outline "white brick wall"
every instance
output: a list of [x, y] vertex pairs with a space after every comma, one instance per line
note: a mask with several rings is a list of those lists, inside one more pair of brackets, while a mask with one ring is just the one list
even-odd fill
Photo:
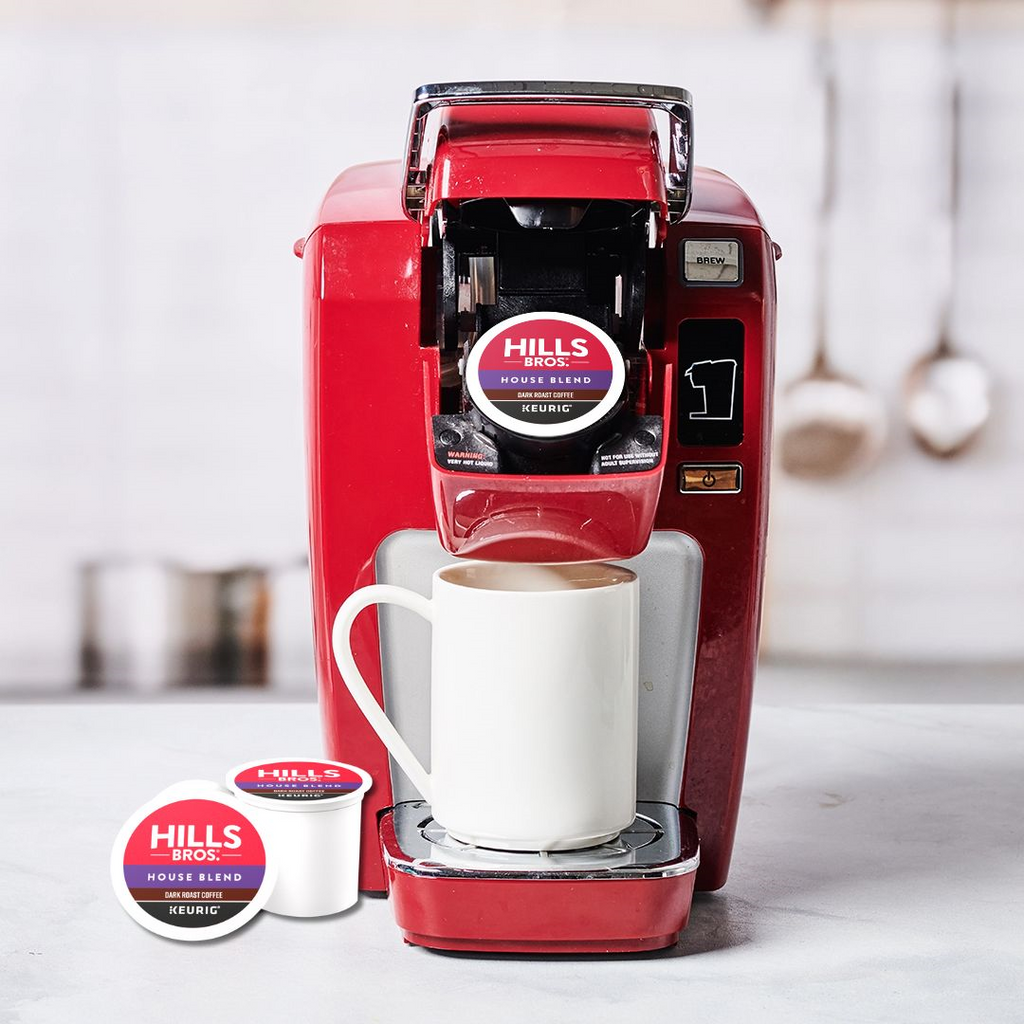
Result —
[[[0, 20], [0, 439], [0, 682], [61, 682], [73, 672], [76, 628], [74, 565], [103, 552], [150, 553], [207, 562], [287, 559], [304, 549], [298, 263], [289, 251], [333, 175], [347, 164], [399, 154], [412, 87], [422, 81], [510, 77], [646, 80], [683, 84], [696, 94], [698, 160], [734, 175], [755, 198], [786, 255], [780, 266], [779, 380], [799, 374], [810, 355], [815, 204], [821, 141], [812, 38], [795, 19], [757, 26], [738, 4], [724, 5], [717, 27], [690, 30], [673, 4], [659, 7], [664, 30], [620, 18], [617, 5], [563, 3], [536, 25], [506, 18], [499, 30], [474, 16], [452, 35], [451, 20], [359, 21], [226, 24], [196, 14], [162, 25], [107, 21], [94, 28]], [[1024, 413], [1014, 399], [1024, 392], [1024, 290], [1013, 283], [1024, 253], [1024, 205], [1017, 198], [1024, 104], [1024, 32], [986, 23], [965, 38], [968, 225], [960, 323], [963, 344], [991, 364], [1000, 387], [996, 423], [977, 449], [957, 464], [935, 465], [912, 450], [899, 423], [879, 468], [862, 479], [824, 488], [776, 478], [766, 643], [777, 652], [909, 658], [1019, 658], [1024, 655], [1024, 520]], [[902, 373], [931, 340], [942, 268], [935, 218], [943, 181], [941, 67], [935, 31], [919, 25], [884, 31], [870, 25], [843, 32], [841, 62], [846, 109], [831, 318], [836, 361], [879, 388], [895, 410]], [[282, 620], [301, 646], [306, 619], [293, 607]]]

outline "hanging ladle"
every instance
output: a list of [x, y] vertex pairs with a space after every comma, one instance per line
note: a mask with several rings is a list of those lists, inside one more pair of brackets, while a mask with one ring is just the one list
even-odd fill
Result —
[[831, 365], [827, 351], [827, 294], [829, 238], [835, 199], [836, 157], [837, 88], [830, 34], [822, 31], [821, 58], [825, 98], [825, 156], [822, 196], [818, 217], [818, 267], [815, 353], [810, 371], [785, 387], [779, 409], [777, 443], [782, 469], [795, 477], [820, 480], [839, 477], [870, 465], [881, 451], [887, 432], [887, 418], [880, 398], [858, 381], [840, 374]]
[[[958, 455], [979, 435], [991, 415], [991, 378], [986, 368], [980, 361], [957, 352], [952, 342], [959, 242], [959, 219], [962, 139], [961, 134], [961, 91], [958, 77], [954, 75], [951, 89], [949, 211], [949, 275], [937, 343], [934, 349], [911, 367], [905, 382], [905, 415], [914, 437], [923, 450], [936, 457], [949, 458]], [[954, 12], [950, 4], [947, 40], [954, 61]]]

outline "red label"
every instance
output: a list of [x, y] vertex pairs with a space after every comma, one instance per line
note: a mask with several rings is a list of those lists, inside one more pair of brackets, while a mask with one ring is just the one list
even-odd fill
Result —
[[349, 768], [320, 761], [280, 761], [266, 763], [244, 769], [234, 776], [234, 784], [249, 795], [274, 800], [309, 801], [333, 799], [358, 790], [365, 785], [363, 776]]
[[617, 348], [603, 331], [579, 318], [549, 313], [510, 318], [483, 334], [473, 347], [467, 366], [467, 383], [471, 396], [484, 415], [507, 427], [540, 436], [570, 433], [600, 418], [618, 399], [624, 380], [623, 360]]
[[132, 832], [123, 855], [124, 878], [132, 897], [144, 911], [165, 924], [181, 927], [207, 927], [227, 921], [247, 907], [262, 884], [266, 868], [266, 851], [257, 831], [247, 818], [231, 807], [215, 800], [189, 799], [166, 804], [146, 817]]

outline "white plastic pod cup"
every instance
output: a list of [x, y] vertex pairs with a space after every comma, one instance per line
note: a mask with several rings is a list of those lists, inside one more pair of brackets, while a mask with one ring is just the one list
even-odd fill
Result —
[[284, 758], [250, 762], [233, 768], [227, 775], [227, 786], [242, 803], [275, 854], [279, 866], [276, 885], [264, 909], [275, 914], [297, 917], [317, 917], [336, 914], [352, 906], [357, 901], [362, 798], [373, 782], [365, 770], [340, 762], [306, 758]]

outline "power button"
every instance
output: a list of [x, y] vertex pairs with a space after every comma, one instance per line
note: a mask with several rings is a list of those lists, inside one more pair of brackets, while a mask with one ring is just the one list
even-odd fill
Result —
[[737, 463], [716, 463], [714, 464], [683, 464], [679, 466], [679, 491], [688, 493], [692, 492], [735, 493], [741, 490], [742, 476], [742, 466]]

